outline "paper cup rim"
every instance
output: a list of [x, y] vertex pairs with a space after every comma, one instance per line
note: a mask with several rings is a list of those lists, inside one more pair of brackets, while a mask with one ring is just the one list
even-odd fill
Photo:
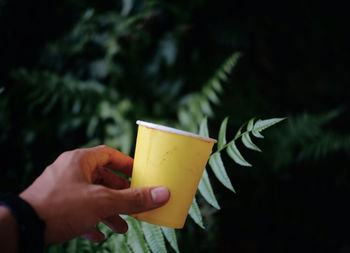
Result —
[[138, 120], [137, 119], [136, 124], [144, 126], [150, 128], [155, 129], [166, 132], [182, 135], [192, 137], [194, 138], [204, 140], [202, 141], [217, 143], [217, 140], [210, 138], [202, 136], [189, 132], [173, 128], [166, 126], [148, 122]]

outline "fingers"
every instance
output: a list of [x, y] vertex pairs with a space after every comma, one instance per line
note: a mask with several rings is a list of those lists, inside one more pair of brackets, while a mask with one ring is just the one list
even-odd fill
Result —
[[105, 145], [102, 145], [91, 148], [84, 149], [83, 157], [82, 158], [90, 168], [91, 173], [95, 168], [104, 167], [119, 171], [130, 177], [132, 172], [133, 163], [133, 159], [125, 154], [124, 154], [117, 150], [112, 148]]
[[114, 190], [106, 188], [109, 192], [108, 197], [104, 198], [104, 202], [100, 204], [106, 207], [98, 209], [102, 218], [111, 216], [116, 213], [121, 214], [132, 214], [141, 212], [157, 208], [165, 204], [169, 200], [170, 196], [169, 190], [165, 187], [160, 186], [158, 187], [149, 187], [131, 188], [120, 190]]
[[121, 189], [128, 188], [130, 185], [130, 181], [127, 180], [109, 170], [103, 167], [100, 167], [95, 170], [92, 174], [92, 182], [95, 184], [100, 184], [113, 189]]
[[128, 226], [125, 220], [124, 220], [118, 215], [114, 215], [109, 217], [101, 220], [105, 224], [115, 232], [117, 233], [121, 233], [122, 234], [127, 232], [128, 228]]
[[81, 236], [93, 242], [99, 243], [104, 241], [105, 239], [105, 238], [104, 234], [97, 229], [98, 228], [93, 227], [88, 231]]

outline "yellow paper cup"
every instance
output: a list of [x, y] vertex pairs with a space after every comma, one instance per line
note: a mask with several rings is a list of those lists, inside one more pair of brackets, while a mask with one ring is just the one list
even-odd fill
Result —
[[182, 228], [184, 224], [197, 189], [203, 172], [210, 155], [213, 146], [216, 140], [200, 136], [187, 132], [176, 129], [142, 121], [137, 121], [138, 126], [138, 130], [131, 185], [133, 187], [166, 186], [170, 192], [170, 200], [163, 206], [153, 210], [132, 215], [135, 219], [158, 225], [174, 228]]

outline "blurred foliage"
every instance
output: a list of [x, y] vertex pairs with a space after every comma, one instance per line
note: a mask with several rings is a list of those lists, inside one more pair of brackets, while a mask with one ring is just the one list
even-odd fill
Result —
[[336, 152], [349, 150], [350, 146], [350, 134], [347, 133], [343, 134], [327, 128], [331, 122], [333, 120], [341, 115], [341, 109], [337, 109], [318, 114], [310, 114], [304, 113], [296, 117], [289, 117], [287, 126], [281, 129], [276, 131], [276, 137], [281, 140], [279, 143], [278, 148], [283, 151], [281, 156], [277, 157], [274, 162], [277, 169], [295, 162], [311, 159], [316, 161], [321, 159], [332, 153]]
[[[318, 3], [317, 7], [303, 1], [289, 1], [279, 4], [221, 1], [213, 3], [209, 1], [100, 1], [88, 0], [51, 2], [41, 0], [34, 2], [18, 0], [14, 1], [0, 1], [0, 145], [2, 162], [0, 183], [1, 191], [21, 191], [50, 163], [64, 150], [104, 143], [120, 149], [132, 156], [136, 130], [135, 120], [140, 119], [173, 126], [197, 132], [201, 117], [208, 115], [210, 135], [216, 139], [223, 119], [228, 115], [227, 129], [236, 129], [253, 116], [264, 118], [287, 116], [286, 122], [266, 133], [264, 140], [256, 139], [255, 144], [263, 149], [265, 153], [257, 155], [243, 148], [245, 143], [235, 143], [245, 161], [252, 161], [253, 167], [236, 166], [229, 155], [223, 154], [222, 159], [238, 194], [234, 195], [215, 179], [211, 181], [220, 212], [199, 195], [197, 200], [206, 230], [202, 230], [189, 219], [185, 228], [177, 233], [180, 252], [293, 252], [302, 249], [312, 252], [349, 252], [350, 244], [347, 229], [350, 225], [348, 199], [350, 193], [349, 152], [349, 112], [348, 108], [350, 75], [348, 70], [349, 40], [346, 32], [349, 22], [345, 6]], [[77, 248], [98, 251], [105, 247], [126, 252], [110, 241], [127, 240], [124, 236], [108, 234], [113, 239], [100, 246], [78, 238], [67, 244], [48, 249], [53, 252], [61, 252], [66, 249], [75, 252]], [[235, 132], [227, 131], [227, 139], [235, 139]], [[208, 178], [214, 178], [212, 171], [207, 171]], [[238, 58], [239, 62], [233, 71]]]

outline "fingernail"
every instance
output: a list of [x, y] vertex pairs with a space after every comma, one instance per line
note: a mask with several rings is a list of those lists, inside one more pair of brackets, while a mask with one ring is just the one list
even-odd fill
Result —
[[169, 198], [169, 194], [170, 196], [169, 190], [165, 187], [161, 186], [152, 189], [151, 192], [152, 199], [154, 203], [161, 203], [167, 201]]

